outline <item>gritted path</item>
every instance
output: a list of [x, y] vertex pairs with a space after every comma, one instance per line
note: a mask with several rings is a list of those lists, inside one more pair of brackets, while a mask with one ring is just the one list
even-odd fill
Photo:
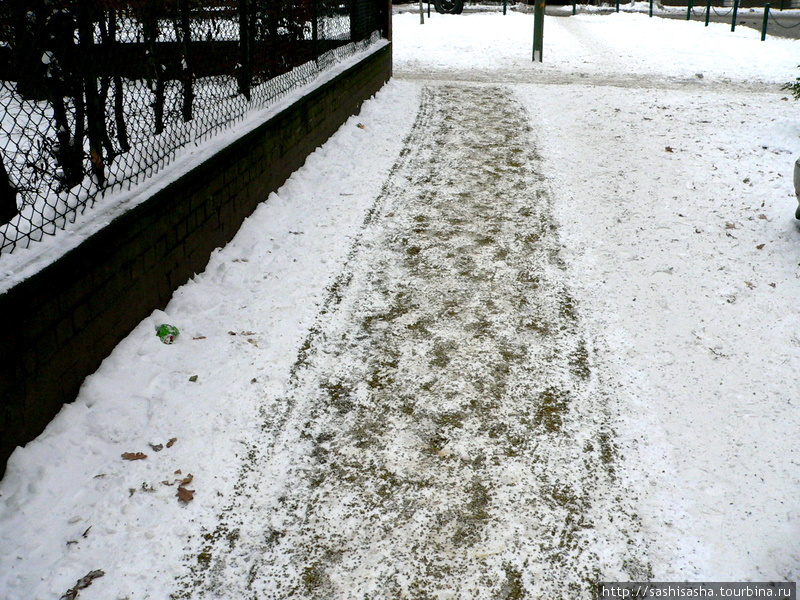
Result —
[[588, 598], [597, 579], [645, 579], [650, 575], [645, 546], [639, 538], [632, 500], [616, 481], [617, 456], [604, 387], [596, 372], [591, 340], [582, 335], [580, 308], [570, 294], [547, 186], [541, 176], [529, 117], [507, 87], [438, 84], [424, 88], [418, 119], [337, 280], [299, 355], [284, 395], [265, 401], [262, 442], [251, 447], [239, 475], [238, 494], [220, 517], [220, 525], [186, 555], [188, 571], [174, 598], [432, 599]]

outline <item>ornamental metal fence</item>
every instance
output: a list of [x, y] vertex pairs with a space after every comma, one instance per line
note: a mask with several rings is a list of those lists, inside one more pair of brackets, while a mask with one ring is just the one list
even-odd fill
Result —
[[151, 176], [173, 160], [180, 149], [202, 141], [244, 117], [250, 110], [268, 106], [345, 58], [385, 36], [388, 3], [374, 0], [3, 0], [0, 11], [0, 252], [9, 252], [65, 228], [79, 214], [100, 201], [105, 191], [135, 184]]

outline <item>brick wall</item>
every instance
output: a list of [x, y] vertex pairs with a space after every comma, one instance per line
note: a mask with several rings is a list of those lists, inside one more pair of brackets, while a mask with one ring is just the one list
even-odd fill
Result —
[[244, 220], [304, 162], [306, 157], [333, 134], [348, 117], [358, 112], [363, 101], [378, 91], [391, 75], [391, 43], [310, 93], [115, 221], [51, 265], [0, 296], [0, 313], [5, 324], [0, 330], [0, 478], [12, 451], [39, 435], [64, 404], [74, 400], [85, 377], [95, 371], [114, 347], [144, 318], [154, 310], [166, 306], [174, 290], [204, 268], [212, 251], [230, 241]]

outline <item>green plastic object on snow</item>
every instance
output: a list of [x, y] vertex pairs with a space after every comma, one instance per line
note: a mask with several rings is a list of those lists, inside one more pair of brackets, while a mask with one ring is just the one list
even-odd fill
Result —
[[167, 324], [162, 324], [156, 327], [156, 335], [160, 338], [163, 343], [168, 344], [172, 344], [180, 333], [177, 327]]

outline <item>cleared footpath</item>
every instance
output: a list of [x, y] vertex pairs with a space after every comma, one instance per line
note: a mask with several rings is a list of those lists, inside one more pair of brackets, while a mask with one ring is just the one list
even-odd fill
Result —
[[[219, 524], [186, 559], [186, 573], [174, 598], [434, 599], [587, 598], [598, 576], [640, 580], [651, 576], [630, 493], [617, 485], [615, 432], [607, 412], [608, 392], [594, 372], [593, 345], [581, 326], [581, 310], [567, 286], [559, 236], [530, 128], [536, 125], [507, 87], [445, 83], [424, 87], [417, 120], [351, 251], [297, 357], [280, 413], [263, 411], [263, 439], [251, 445], [239, 474], [236, 497], [220, 515]], [[286, 464], [287, 447], [295, 459]]]

